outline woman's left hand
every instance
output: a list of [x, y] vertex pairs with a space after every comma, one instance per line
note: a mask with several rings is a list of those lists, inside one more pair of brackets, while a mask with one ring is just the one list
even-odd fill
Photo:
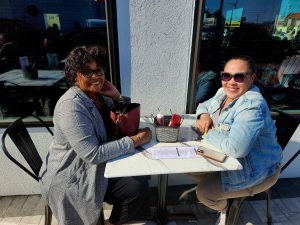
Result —
[[203, 134], [207, 133], [209, 129], [211, 129], [213, 125], [213, 122], [209, 114], [205, 113], [203, 114], [201, 114], [200, 118], [196, 120], [196, 124], [195, 125], [198, 130]]
[[121, 99], [120, 98], [121, 94], [120, 93], [117, 89], [113, 84], [106, 80], [105, 81], [104, 83], [101, 91], [100, 94], [104, 96], [110, 97], [115, 100]]

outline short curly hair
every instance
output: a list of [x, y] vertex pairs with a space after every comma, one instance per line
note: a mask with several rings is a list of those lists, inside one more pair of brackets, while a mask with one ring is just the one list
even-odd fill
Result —
[[83, 47], [78, 47], [72, 50], [69, 54], [66, 61], [65, 66], [65, 72], [66, 80], [70, 88], [76, 84], [76, 80], [77, 72], [86, 67], [86, 64], [91, 62], [94, 61], [96, 62], [97, 66], [101, 66], [105, 70], [107, 66], [106, 51], [103, 47], [97, 46], [81, 46]]

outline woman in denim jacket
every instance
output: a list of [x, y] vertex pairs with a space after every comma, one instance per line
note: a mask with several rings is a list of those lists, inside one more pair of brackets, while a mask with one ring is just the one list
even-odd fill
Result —
[[205, 139], [211, 144], [222, 150], [225, 154], [238, 159], [243, 166], [243, 170], [227, 171], [216, 173], [194, 175], [198, 182], [196, 193], [200, 202], [213, 209], [222, 212], [216, 224], [225, 224], [226, 212], [228, 205], [227, 199], [253, 195], [268, 189], [277, 181], [280, 171], [280, 165], [282, 157], [281, 148], [277, 141], [276, 134], [276, 129], [266, 102], [257, 88], [253, 83], [256, 75], [256, 67], [254, 62], [249, 56], [238, 56], [229, 60], [226, 64], [224, 70], [221, 74], [222, 86], [217, 92], [215, 96], [203, 103], [198, 105], [196, 113], [197, 118], [196, 125], [200, 132], [207, 133]]

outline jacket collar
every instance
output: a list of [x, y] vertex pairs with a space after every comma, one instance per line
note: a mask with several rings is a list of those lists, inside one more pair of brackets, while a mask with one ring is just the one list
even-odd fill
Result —
[[[233, 105], [234, 103], [240, 99], [242, 99], [250, 93], [253, 92], [251, 93], [255, 92], [260, 93], [259, 89], [256, 85], [252, 85], [246, 93], [245, 93], [241, 96], [233, 100], [229, 105]], [[216, 100], [221, 104], [224, 99], [225, 101], [226, 96], [225, 92], [223, 88], [224, 87], [220, 88], [216, 95]]]
[[[211, 110], [213, 113], [217, 111], [220, 107], [220, 106], [225, 99], [226, 99], [226, 95], [223, 88], [224, 87], [220, 88], [216, 95], [216, 102], [213, 103], [212, 106]], [[252, 85], [248, 91], [241, 96], [233, 100], [227, 107], [229, 108], [234, 107], [234, 106], [237, 101], [241, 101], [248, 95], [252, 92], [252, 93], [254, 92], [258, 93], [260, 92], [258, 87], [254, 85]], [[230, 111], [227, 110], [223, 112], [222, 118], [224, 118], [221, 120], [225, 120], [229, 112]]]
[[[96, 106], [92, 100], [92, 99], [87, 96], [78, 86], [75, 86], [71, 87], [71, 89], [83, 102], [84, 106], [85, 106], [88, 108], [92, 115], [94, 122], [94, 126], [96, 127], [96, 131], [98, 138], [102, 140], [103, 143], [106, 139], [107, 140], [106, 132], [100, 132], [101, 128], [99, 127], [105, 127], [104, 124], [104, 122]], [[98, 122], [99, 121], [101, 122]]]
[[72, 88], [71, 86], [72, 92], [73, 90], [76, 94], [76, 95], [80, 97], [84, 103], [84, 105], [90, 108], [90, 107], [94, 107], [95, 106], [91, 98], [90, 98], [77, 86], [73, 86]]

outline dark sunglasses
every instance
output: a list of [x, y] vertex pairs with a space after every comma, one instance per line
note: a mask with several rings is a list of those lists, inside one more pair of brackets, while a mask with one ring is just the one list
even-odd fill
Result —
[[84, 77], [91, 78], [94, 74], [98, 76], [104, 76], [105, 74], [105, 70], [102, 68], [98, 68], [94, 70], [90, 69], [83, 69], [79, 71], [83, 74]]
[[234, 81], [239, 83], [244, 82], [245, 76], [249, 75], [251, 73], [246, 72], [242, 73], [237, 73], [233, 74], [226, 72], [221, 72], [221, 77], [222, 81], [228, 82], [229, 81], [230, 81], [233, 76], [234, 80]]

